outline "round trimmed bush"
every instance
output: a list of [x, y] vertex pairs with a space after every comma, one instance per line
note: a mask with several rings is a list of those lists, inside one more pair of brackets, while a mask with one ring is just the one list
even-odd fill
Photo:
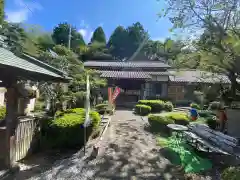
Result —
[[173, 110], [173, 104], [170, 102], [165, 102], [164, 105], [164, 110], [168, 112], [174, 111]]
[[143, 104], [139, 104], [135, 106], [135, 110], [136, 114], [138, 114], [142, 116], [148, 115], [151, 111], [151, 107]]
[[201, 108], [198, 104], [194, 103], [192, 103], [191, 102], [190, 107], [195, 109], [200, 110]]
[[151, 112], [154, 113], [158, 113], [162, 111], [163, 109], [164, 111], [164, 101], [160, 100], [140, 100], [139, 99], [138, 104], [141, 104], [146, 105], [151, 107]]
[[[77, 148], [83, 145], [84, 141], [84, 131], [83, 126], [85, 119], [85, 109], [80, 108], [76, 108], [74, 109], [69, 109], [63, 112], [59, 112], [55, 115], [55, 119], [50, 121], [46, 126], [44, 130], [45, 132], [45, 138], [47, 142], [51, 148]], [[93, 130], [98, 128], [101, 119], [99, 113], [94, 111], [90, 112], [91, 123], [86, 129], [87, 135], [87, 139], [91, 134]]]
[[174, 123], [182, 125], [188, 125], [189, 123], [189, 118], [187, 114], [182, 112], [172, 112], [168, 114], [167, 113], [166, 117], [171, 119], [174, 120]]
[[170, 130], [167, 126], [168, 124], [172, 124], [175, 122], [172, 119], [165, 117], [159, 114], [159, 115], [150, 114], [148, 117], [148, 121], [150, 125], [151, 130], [155, 132], [161, 132], [169, 135], [170, 134]]

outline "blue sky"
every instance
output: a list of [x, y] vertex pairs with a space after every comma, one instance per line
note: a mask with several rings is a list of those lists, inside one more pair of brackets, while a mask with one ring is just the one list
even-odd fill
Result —
[[5, 9], [7, 21], [16, 22], [22, 22], [30, 24], [37, 24], [41, 26], [47, 31], [51, 31], [58, 23], [66, 21], [74, 25], [82, 34], [87, 42], [90, 38], [92, 33], [97, 26], [102, 26], [105, 32], [107, 37], [109, 37], [117, 25], [128, 26], [138, 21], [142, 23], [145, 28], [149, 33], [152, 39], [157, 40], [162, 40], [170, 36], [169, 30], [172, 26], [167, 18], [159, 20], [157, 13], [159, 13], [164, 6], [164, 1], [159, 2], [156, 0], [88, 0], [70, 0], [66, 1], [62, 0], [7, 0], [5, 5]]

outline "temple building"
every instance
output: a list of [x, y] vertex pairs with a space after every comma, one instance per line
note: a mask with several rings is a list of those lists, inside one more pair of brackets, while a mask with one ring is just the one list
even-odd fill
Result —
[[[127, 61], [123, 62], [109, 61], [86, 61], [84, 64], [85, 68], [93, 69], [100, 73], [100, 77], [108, 79], [107, 80], [108, 87], [120, 87], [122, 91], [116, 102], [117, 105], [129, 104], [136, 103], [140, 99], [171, 99], [172, 101], [183, 100], [193, 93], [199, 85], [199, 83], [209, 86], [214, 84], [228, 84], [230, 83], [227, 77], [223, 75], [217, 75], [212, 73], [195, 70], [177, 70], [173, 69], [167, 64], [160, 61]], [[106, 96], [107, 90], [102, 89], [100, 92]]]

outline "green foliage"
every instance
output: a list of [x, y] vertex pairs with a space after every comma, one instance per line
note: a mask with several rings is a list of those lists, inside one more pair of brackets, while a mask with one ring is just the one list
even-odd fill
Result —
[[217, 121], [215, 119], [211, 118], [207, 118], [207, 124], [211, 129], [215, 130], [217, 126]]
[[173, 110], [173, 106], [172, 102], [170, 102], [168, 101], [164, 103], [164, 110], [168, 112], [174, 111]]
[[135, 106], [135, 110], [136, 114], [138, 114], [142, 116], [148, 115], [151, 111], [151, 107], [143, 104], [138, 104]]
[[125, 28], [121, 26], [118, 26], [114, 31], [110, 37], [107, 45], [110, 50], [111, 54], [115, 57], [119, 59], [122, 59], [126, 57], [127, 52], [128, 34]]
[[146, 105], [151, 107], [151, 112], [154, 113], [158, 113], [162, 111], [163, 109], [164, 111], [164, 101], [160, 100], [140, 100], [139, 99], [138, 104]]
[[[63, 112], [60, 111], [56, 112], [55, 119], [50, 121], [46, 124], [45, 125], [43, 129], [45, 137], [45, 139], [51, 148], [75, 148], [80, 146], [83, 145], [84, 139], [84, 131], [82, 127], [81, 127], [83, 124], [85, 120], [85, 109], [80, 108], [77, 108], [73, 109], [69, 109]], [[91, 124], [87, 129], [87, 139], [91, 134], [93, 130], [98, 129], [100, 121], [100, 115], [96, 112], [91, 110], [90, 115], [91, 120]]]
[[187, 113], [183, 112], [168, 112], [170, 113], [166, 113], [165, 116], [166, 117], [174, 120], [175, 121], [189, 121], [189, 117], [188, 117]]
[[43, 101], [40, 101], [38, 99], [35, 103], [34, 111], [43, 111], [45, 106]]
[[4, 10], [4, 3], [5, 5], [4, 0], [0, 0], [0, 23], [2, 26], [4, 19], [5, 15]]
[[238, 180], [240, 176], [240, 167], [238, 166], [236, 167], [230, 167], [224, 170], [221, 175], [221, 179], [224, 180]]
[[201, 109], [200, 105], [199, 105], [195, 103], [191, 103], [190, 106], [192, 108], [199, 110]]
[[174, 103], [176, 107], [189, 107], [192, 102], [193, 101], [187, 100], [178, 100]]
[[97, 42], [101, 43], [106, 44], [106, 37], [104, 32], [102, 28], [103, 27], [98, 27], [94, 32], [91, 39], [90, 43]]
[[110, 49], [111, 54], [116, 58], [121, 59], [133, 57], [141, 51], [139, 48], [143, 47], [144, 43], [148, 41], [149, 37], [149, 35], [142, 25], [141, 23], [137, 22], [130, 26], [125, 29], [124, 27], [120, 26], [117, 27], [112, 34], [109, 39], [108, 46]]
[[211, 111], [207, 110], [201, 110], [199, 111], [198, 112], [199, 116], [204, 118], [211, 117], [212, 117], [216, 115]]
[[24, 50], [24, 46], [23, 46], [27, 37], [27, 36], [24, 30], [20, 25], [21, 24], [16, 24], [4, 22], [2, 25], [2, 28], [0, 28], [1, 34], [5, 36], [4, 43], [11, 52], [13, 52], [17, 55], [21, 55], [21, 54]]
[[0, 107], [0, 120], [4, 119], [6, 114], [6, 108], [4, 107]]
[[[65, 45], [63, 46], [68, 47], [69, 37], [70, 27], [71, 25], [67, 23], [59, 23], [53, 30], [53, 32], [52, 37], [55, 43], [59, 45]], [[71, 27], [71, 49], [74, 51], [76, 51], [79, 46], [84, 45], [85, 45], [84, 39], [83, 39], [82, 35], [78, 32], [77, 31], [75, 27]]]
[[157, 123], [161, 125], [166, 125], [175, 123], [174, 122], [174, 120], [165, 116], [164, 116], [160, 114], [157, 115], [153, 114], [149, 114], [148, 119], [150, 125], [152, 125]]
[[97, 104], [95, 107], [96, 111], [100, 114], [102, 115], [106, 113], [108, 114], [112, 114], [113, 112], [113, 107], [109, 106], [109, 104], [105, 103], [103, 104]]
[[221, 103], [217, 101], [213, 101], [215, 102], [211, 102], [209, 105], [209, 110], [217, 110], [221, 108]]

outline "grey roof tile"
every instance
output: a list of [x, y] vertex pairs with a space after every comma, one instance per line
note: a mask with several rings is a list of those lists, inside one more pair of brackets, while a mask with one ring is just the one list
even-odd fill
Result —
[[222, 74], [219, 74], [208, 72], [197, 70], [169, 70], [169, 72], [171, 75], [169, 77], [170, 81], [175, 82], [187, 82], [191, 83], [194, 82], [211, 83], [230, 83], [230, 82], [227, 76]]
[[145, 72], [141, 71], [98, 71], [101, 73], [100, 77], [109, 78], [116, 78], [137, 79], [149, 79], [152, 77]]
[[51, 76], [57, 78], [63, 78], [63, 79], [67, 78], [63, 72], [53, 67], [39, 61], [34, 58], [31, 58], [31, 60], [24, 59], [16, 56], [10, 51], [7, 50], [3, 48], [0, 48], [0, 64], [13, 67], [32, 72], [38, 73], [44, 75]]
[[132, 62], [122, 62], [100, 61], [88, 61], [84, 63], [85, 68], [86, 67], [111, 67], [128, 68], [160, 68], [170, 68], [170, 66], [162, 62], [158, 62], [144, 61], [146, 62], [141, 61], [137, 62], [138, 61]]

